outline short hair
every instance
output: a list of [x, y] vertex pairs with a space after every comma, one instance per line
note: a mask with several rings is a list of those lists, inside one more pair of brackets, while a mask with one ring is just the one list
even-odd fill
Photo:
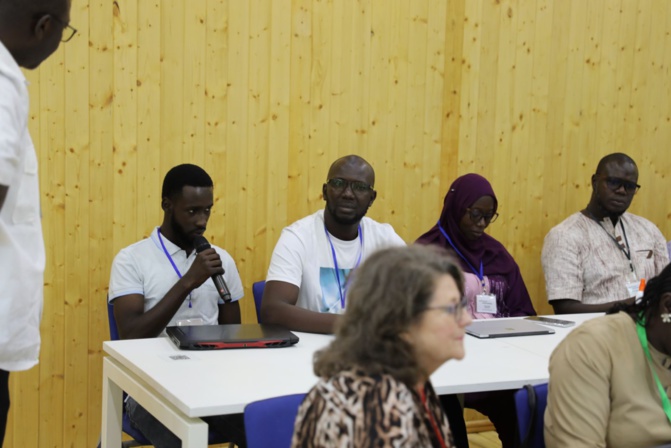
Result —
[[454, 279], [462, 296], [464, 288], [461, 271], [457, 264], [445, 250], [439, 247], [414, 245], [384, 249], [373, 254], [352, 274], [351, 283], [347, 293], [347, 307], [343, 318], [337, 323], [335, 340], [326, 348], [315, 353], [314, 371], [319, 377], [328, 378], [344, 370], [358, 368], [370, 375], [388, 374], [411, 387], [415, 386], [420, 377], [425, 374], [417, 362], [413, 346], [402, 336], [427, 308], [435, 289], [438, 278], [446, 274]]
[[597, 166], [595, 174], [602, 174], [608, 164], [614, 162], [619, 164], [630, 163], [637, 167], [635, 161], [631, 157], [626, 154], [622, 153], [613, 153], [603, 157], [599, 162]]
[[627, 305], [622, 302], [615, 304], [606, 314], [613, 314], [622, 311], [629, 313], [634, 316], [636, 321], [642, 324], [646, 327], [650, 324], [651, 318], [658, 310], [661, 297], [666, 293], [671, 293], [671, 264], [669, 264], [655, 277], [649, 280], [646, 284], [643, 297], [638, 303]]
[[374, 186], [375, 180], [375, 172], [371, 164], [362, 157], [354, 154], [350, 154], [339, 158], [332, 163], [329, 169], [327, 176], [327, 180], [331, 179], [332, 172], [341, 165], [362, 165], [366, 166], [370, 169], [372, 177], [372, 186]]
[[162, 189], [162, 198], [172, 198], [176, 195], [181, 194], [184, 186], [201, 187], [213, 187], [213, 182], [210, 176], [201, 167], [191, 164], [181, 164], [169, 170], [164, 179]]

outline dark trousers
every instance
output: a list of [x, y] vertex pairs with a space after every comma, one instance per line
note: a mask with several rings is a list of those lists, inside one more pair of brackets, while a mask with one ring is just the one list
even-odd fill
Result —
[[465, 407], [473, 409], [487, 416], [495, 427], [503, 448], [514, 448], [519, 445], [517, 434], [517, 417], [514, 399], [515, 390], [502, 390], [498, 391], [481, 392], [465, 394]]
[[469, 448], [469, 444], [468, 440], [466, 427], [463, 413], [463, 409], [457, 395], [451, 394], [453, 395], [442, 395], [439, 397], [444, 411], [445, 411], [449, 424], [451, 433], [456, 447], [459, 448]]
[[9, 372], [0, 369], [0, 447], [2, 447], [4, 439], [6, 427], [7, 418], [9, 410], [10, 405], [9, 390], [8, 379], [9, 381]]

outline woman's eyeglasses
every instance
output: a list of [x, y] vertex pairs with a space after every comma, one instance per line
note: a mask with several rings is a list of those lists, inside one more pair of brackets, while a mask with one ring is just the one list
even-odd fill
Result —
[[497, 212], [491, 213], [484, 213], [477, 209], [473, 209], [467, 208], [468, 212], [471, 219], [474, 223], [479, 223], [481, 219], [484, 219], [487, 225], [493, 222], [495, 222], [499, 215]]
[[425, 308], [425, 311], [432, 310], [440, 310], [448, 314], [453, 316], [456, 320], [460, 320], [463, 315], [464, 311], [468, 305], [468, 300], [464, 297], [459, 303], [449, 305], [439, 306], [429, 306]]

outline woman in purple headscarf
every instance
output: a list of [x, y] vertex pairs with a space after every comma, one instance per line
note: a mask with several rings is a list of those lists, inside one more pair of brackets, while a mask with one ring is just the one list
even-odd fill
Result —
[[[442, 212], [438, 223], [416, 241], [420, 244], [434, 244], [452, 251], [460, 262], [465, 275], [465, 293], [471, 315], [478, 319], [532, 315], [536, 314], [517, 264], [500, 242], [483, 232], [497, 217], [498, 202], [490, 183], [483, 177], [477, 174], [466, 174], [455, 180], [446, 195]], [[476, 410], [488, 416], [496, 428], [504, 448], [516, 446], [516, 421], [513, 395], [514, 391], [490, 392], [465, 394], [465, 406]]]
[[452, 251], [459, 260], [467, 279], [466, 295], [472, 316], [479, 319], [486, 318], [536, 315], [517, 264], [502, 244], [484, 232], [490, 223], [496, 220], [498, 203], [490, 183], [483, 177], [477, 174], [466, 174], [455, 180], [451, 186], [444, 200], [444, 206], [438, 223], [418, 239], [416, 243], [437, 245]]

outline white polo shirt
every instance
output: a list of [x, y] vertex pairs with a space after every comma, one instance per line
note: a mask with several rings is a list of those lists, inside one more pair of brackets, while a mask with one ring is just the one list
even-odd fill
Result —
[[[145, 301], [144, 308], [145, 312], [153, 307], [161, 300], [180, 278], [172, 265], [159, 240], [157, 227], [148, 238], [133, 244], [121, 250], [112, 263], [108, 298], [111, 304], [117, 297], [132, 294], [143, 294]], [[223, 303], [211, 279], [207, 279], [201, 286], [190, 292], [191, 306], [189, 308], [189, 296], [182, 304], [167, 326], [174, 326], [181, 320], [199, 318], [207, 325], [218, 325], [218, 304]], [[230, 291], [232, 300], [237, 301], [244, 296], [242, 284], [234, 260], [225, 250], [213, 245], [220, 257], [225, 271], [224, 279]], [[187, 272], [195, 260], [196, 254], [195, 250], [187, 256], [186, 252], [163, 236], [162, 240], [167, 251], [182, 276]]]
[[7, 371], [27, 370], [38, 363], [40, 343], [39, 328], [43, 304], [43, 277], [45, 262], [45, 251], [41, 223], [37, 166], [37, 156], [27, 128], [29, 105], [27, 82], [19, 67], [4, 45], [0, 42], [0, 185], [8, 186], [7, 196], [0, 212], [0, 369]]

